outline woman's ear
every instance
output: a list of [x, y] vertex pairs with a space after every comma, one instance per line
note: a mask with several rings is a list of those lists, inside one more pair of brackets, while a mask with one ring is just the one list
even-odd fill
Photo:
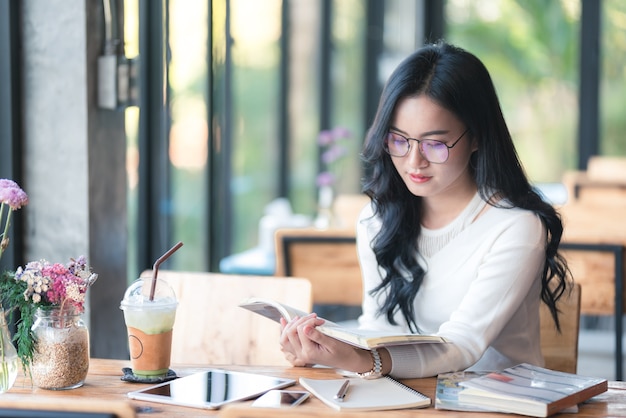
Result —
[[478, 146], [478, 141], [472, 136], [470, 144], [471, 146], [471, 151], [473, 152], [477, 151], [479, 147]]

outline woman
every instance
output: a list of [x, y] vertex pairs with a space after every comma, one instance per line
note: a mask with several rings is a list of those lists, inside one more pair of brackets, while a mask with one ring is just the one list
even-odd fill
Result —
[[357, 243], [365, 290], [360, 326], [364, 328], [442, 335], [452, 343], [399, 346], [369, 351], [359, 349], [322, 335], [315, 327], [325, 322], [314, 314], [282, 324], [281, 348], [292, 365], [320, 364], [377, 377], [386, 373], [398, 378], [423, 377], [456, 370], [497, 370], [523, 362], [543, 365], [539, 337], [539, 305], [541, 300], [548, 305], [558, 327], [558, 317], [555, 304], [566, 288], [569, 274], [565, 262], [557, 252], [562, 232], [560, 217], [531, 187], [519, 161], [488, 71], [474, 55], [445, 42], [422, 48], [402, 62], [391, 76], [383, 91], [376, 117], [368, 133], [363, 155], [368, 171], [364, 188], [372, 203], [362, 211], [357, 226]]

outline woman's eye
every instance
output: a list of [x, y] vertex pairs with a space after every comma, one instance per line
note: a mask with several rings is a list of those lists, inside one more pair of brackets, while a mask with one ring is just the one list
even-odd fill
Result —
[[446, 148], [445, 144], [441, 142], [433, 140], [426, 140], [422, 141], [422, 146], [425, 147], [435, 150], [439, 149]]

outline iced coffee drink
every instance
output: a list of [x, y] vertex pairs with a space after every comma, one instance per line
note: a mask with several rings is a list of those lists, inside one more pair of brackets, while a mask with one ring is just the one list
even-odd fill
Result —
[[128, 334], [131, 365], [133, 374], [139, 377], [163, 377], [167, 375], [170, 364], [172, 337], [177, 305], [177, 301], [174, 292], [165, 281], [158, 279], [156, 283], [153, 299], [149, 300], [153, 279], [147, 278], [135, 281], [127, 290], [121, 303], [121, 308], [124, 312], [124, 316]]

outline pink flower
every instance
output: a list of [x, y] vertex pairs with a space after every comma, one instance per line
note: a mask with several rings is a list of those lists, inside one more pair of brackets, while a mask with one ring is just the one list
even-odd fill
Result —
[[[6, 179], [0, 179], [0, 258], [9, 245], [9, 238], [8, 234], [12, 212], [20, 208], [28, 203], [28, 197], [26, 194], [14, 181]], [[8, 205], [6, 216], [4, 215], [5, 209], [5, 205]], [[3, 218], [4, 220], [4, 227], [2, 228]]]
[[25, 282], [26, 286], [24, 293], [25, 300], [44, 306], [73, 306], [82, 311], [84, 307], [85, 295], [87, 290], [97, 277], [86, 263], [85, 258], [81, 256], [77, 260], [71, 259], [67, 266], [59, 263], [52, 264], [45, 260], [28, 263], [24, 269], [18, 268], [15, 275], [15, 282]]
[[20, 208], [28, 203], [28, 196], [14, 181], [6, 179], [0, 179], [0, 203], [9, 205], [12, 210], [16, 210]]

